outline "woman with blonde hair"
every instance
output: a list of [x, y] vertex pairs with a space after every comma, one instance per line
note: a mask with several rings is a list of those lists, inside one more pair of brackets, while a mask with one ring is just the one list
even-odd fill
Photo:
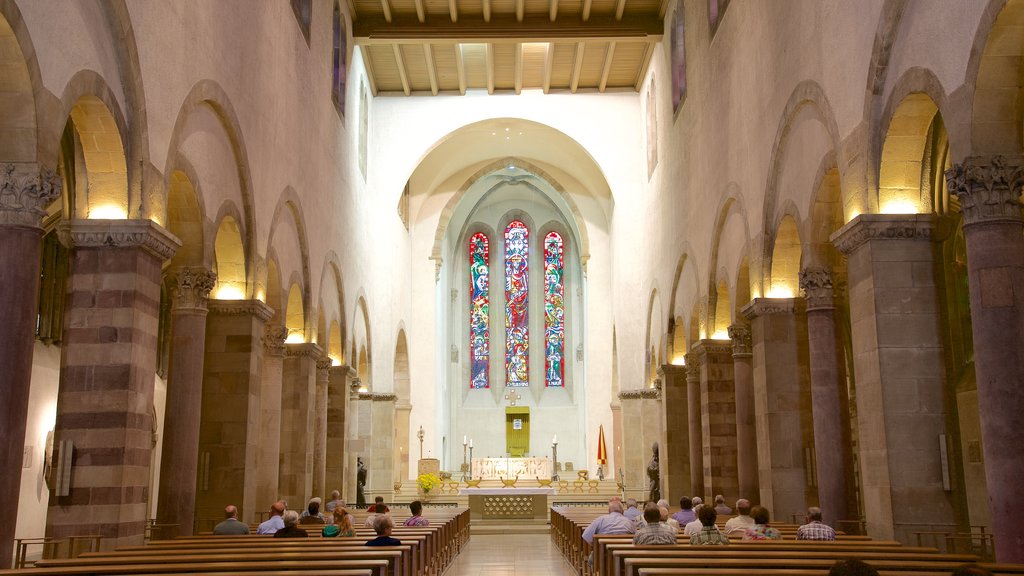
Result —
[[355, 537], [355, 532], [351, 514], [343, 506], [337, 506], [333, 512], [333, 523], [324, 527], [322, 531], [322, 536], [327, 537]]

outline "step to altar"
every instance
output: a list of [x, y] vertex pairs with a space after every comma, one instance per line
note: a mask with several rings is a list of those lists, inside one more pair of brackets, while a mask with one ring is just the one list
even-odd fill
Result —
[[511, 519], [502, 519], [500, 520], [472, 520], [470, 524], [470, 531], [472, 535], [500, 534], [550, 534], [550, 525], [548, 520], [530, 519], [515, 520]]

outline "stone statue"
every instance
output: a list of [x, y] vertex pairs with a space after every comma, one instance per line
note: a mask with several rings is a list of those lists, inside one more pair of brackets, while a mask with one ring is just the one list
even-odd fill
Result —
[[647, 473], [649, 480], [649, 490], [650, 492], [649, 501], [656, 502], [661, 499], [660, 490], [659, 450], [659, 446], [656, 441], [652, 446], [653, 455], [647, 467]]
[[365, 467], [361, 457], [357, 457], [357, 507], [366, 507], [365, 488], [367, 481], [367, 470]]

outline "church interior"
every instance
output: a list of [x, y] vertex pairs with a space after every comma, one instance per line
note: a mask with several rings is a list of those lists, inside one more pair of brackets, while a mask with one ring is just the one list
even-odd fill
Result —
[[[564, 502], [723, 496], [761, 504], [783, 523], [819, 505], [827, 524], [877, 540], [919, 544], [922, 534], [980, 535], [1000, 563], [1024, 563], [1016, 500], [1024, 490], [1024, 270], [1024, 0], [69, 0], [0, 0], [0, 437], [1, 569], [15, 561], [15, 540], [101, 535], [104, 549], [142, 544], [159, 525], [182, 537], [209, 531], [232, 503], [245, 523], [259, 523], [273, 501], [301, 504], [337, 489], [348, 505], [377, 496], [406, 505], [418, 497], [472, 507], [461, 493], [466, 480], [548, 490]], [[438, 474], [441, 489], [424, 495], [422, 473]]]

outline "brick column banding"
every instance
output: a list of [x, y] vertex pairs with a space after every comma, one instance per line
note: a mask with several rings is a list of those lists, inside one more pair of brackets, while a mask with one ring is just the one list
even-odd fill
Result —
[[936, 250], [931, 238], [936, 218], [929, 214], [905, 215], [861, 214], [831, 236], [833, 244], [847, 256], [853, 361], [856, 385], [858, 443], [864, 511], [868, 534], [877, 539], [897, 539], [905, 543], [913, 542], [915, 531], [955, 531], [956, 519], [952, 503], [953, 494], [944, 489], [940, 439], [947, 431], [945, 356], [941, 326], [942, 314], [936, 282]]
[[256, 519], [256, 509], [263, 510], [270, 504], [256, 501], [257, 459], [260, 430], [263, 340], [266, 322], [273, 316], [273, 310], [260, 300], [210, 300], [207, 320], [202, 407], [200, 430], [200, 457], [196, 507], [197, 526], [200, 531], [206, 531], [222, 519], [225, 504], [238, 505], [242, 521], [250, 522]]
[[677, 365], [662, 365], [659, 370], [659, 376], [662, 382], [662, 419], [664, 423], [660, 445], [661, 449], [660, 459], [662, 496], [671, 503], [676, 502], [683, 496], [691, 495], [694, 491], [691, 484], [689, 448], [688, 397], [685, 366]]
[[346, 440], [346, 417], [348, 409], [349, 384], [356, 376], [355, 368], [345, 365], [331, 367], [328, 388], [327, 429], [326, 446], [327, 456], [325, 469], [326, 479], [325, 484], [328, 490], [340, 490], [344, 501], [355, 504], [355, 489], [353, 483], [347, 481], [347, 460], [348, 448]]
[[1020, 424], [1020, 416], [1024, 411], [1024, 394], [1021, 390], [1024, 374], [1024, 292], [1024, 242], [1020, 197], [1024, 174], [1020, 157], [1011, 161], [998, 157], [971, 157], [946, 172], [949, 192], [959, 198], [963, 212], [975, 366], [986, 480], [995, 540], [996, 557], [999, 562], [1024, 563], [1024, 542], [1015, 505], [1024, 490], [1024, 461], [1019, 450], [1024, 444], [1024, 429]]
[[40, 283], [40, 263], [43, 231], [40, 225], [45, 207], [60, 196], [62, 183], [52, 170], [41, 169], [35, 164], [9, 164], [0, 164], [0, 247], [0, 303], [0, 325], [3, 329], [0, 335], [0, 394], [0, 436], [4, 439], [0, 453], [0, 469], [8, 472], [0, 475], [0, 509], [4, 510], [10, 520], [0, 525], [0, 568], [11, 566], [23, 464], [27, 413]]
[[755, 421], [751, 334], [748, 324], [733, 324], [727, 328], [732, 344], [732, 355], [734, 371], [737, 457], [737, 474], [739, 497], [754, 500], [759, 496], [757, 446], [757, 435]]
[[75, 535], [95, 534], [104, 536], [104, 547], [142, 545], [148, 511], [153, 425], [152, 417], [162, 272], [162, 264], [172, 256], [181, 243], [167, 231], [149, 220], [89, 220], [65, 222], [59, 230], [62, 240], [71, 250], [71, 268], [61, 358], [54, 443], [57, 448], [66, 440], [74, 443], [69, 495], [63, 497], [51, 492], [46, 523], [46, 536], [60, 538]]
[[843, 397], [846, 393], [842, 377], [840, 343], [837, 334], [831, 272], [821, 267], [810, 267], [800, 272], [799, 282], [806, 302], [815, 458], [819, 502], [825, 523], [840, 528], [835, 521], [851, 519], [848, 511], [849, 491], [847, 479], [851, 471], [849, 452], [850, 441]]
[[332, 362], [329, 358], [324, 357], [316, 362], [316, 383], [314, 413], [315, 418], [314, 427], [313, 458], [313, 495], [322, 497], [323, 501], [327, 503], [329, 494], [326, 485], [326, 462], [327, 454], [326, 450], [327, 434], [328, 390], [330, 375], [330, 370]]
[[700, 357], [700, 402], [702, 435], [703, 477], [703, 489], [706, 496], [711, 497], [720, 494], [733, 498], [738, 493], [736, 419], [733, 374], [732, 345], [728, 341], [704, 339], [691, 346], [691, 354]]
[[803, 395], [809, 395], [805, 375], [800, 363], [795, 298], [756, 298], [741, 310], [744, 317], [751, 321], [755, 415], [758, 443], [760, 503], [769, 509], [773, 518], [779, 521], [788, 521], [791, 514], [804, 513], [809, 501], [807, 472], [805, 468], [805, 445], [803, 419], [803, 409], [809, 407], [809, 397], [805, 406]]
[[702, 444], [701, 403], [700, 383], [701, 379], [700, 355], [692, 353], [685, 354], [687, 398], [687, 412], [689, 443], [688, 449], [689, 453], [690, 471], [691, 496], [704, 494], [704, 482]]
[[216, 282], [216, 275], [208, 269], [188, 267], [177, 270], [172, 274], [173, 298], [171, 313], [171, 354], [163, 428], [164, 440], [162, 449], [157, 517], [159, 524], [178, 525], [177, 530], [161, 536], [192, 535], [194, 531], [199, 436], [203, 383], [203, 362], [209, 294]]
[[262, 370], [260, 376], [260, 403], [259, 436], [257, 457], [256, 500], [257, 511], [263, 511], [280, 498], [279, 493], [280, 444], [281, 434], [281, 409], [283, 362], [285, 354], [285, 342], [288, 332], [282, 324], [267, 324], [264, 328], [262, 342], [264, 353]]
[[281, 440], [280, 444], [281, 464], [279, 475], [279, 491], [290, 507], [299, 510], [305, 508], [307, 500], [312, 496], [316, 389], [317, 383], [316, 362], [324, 356], [324, 350], [314, 343], [286, 344], [282, 386], [281, 417]]

